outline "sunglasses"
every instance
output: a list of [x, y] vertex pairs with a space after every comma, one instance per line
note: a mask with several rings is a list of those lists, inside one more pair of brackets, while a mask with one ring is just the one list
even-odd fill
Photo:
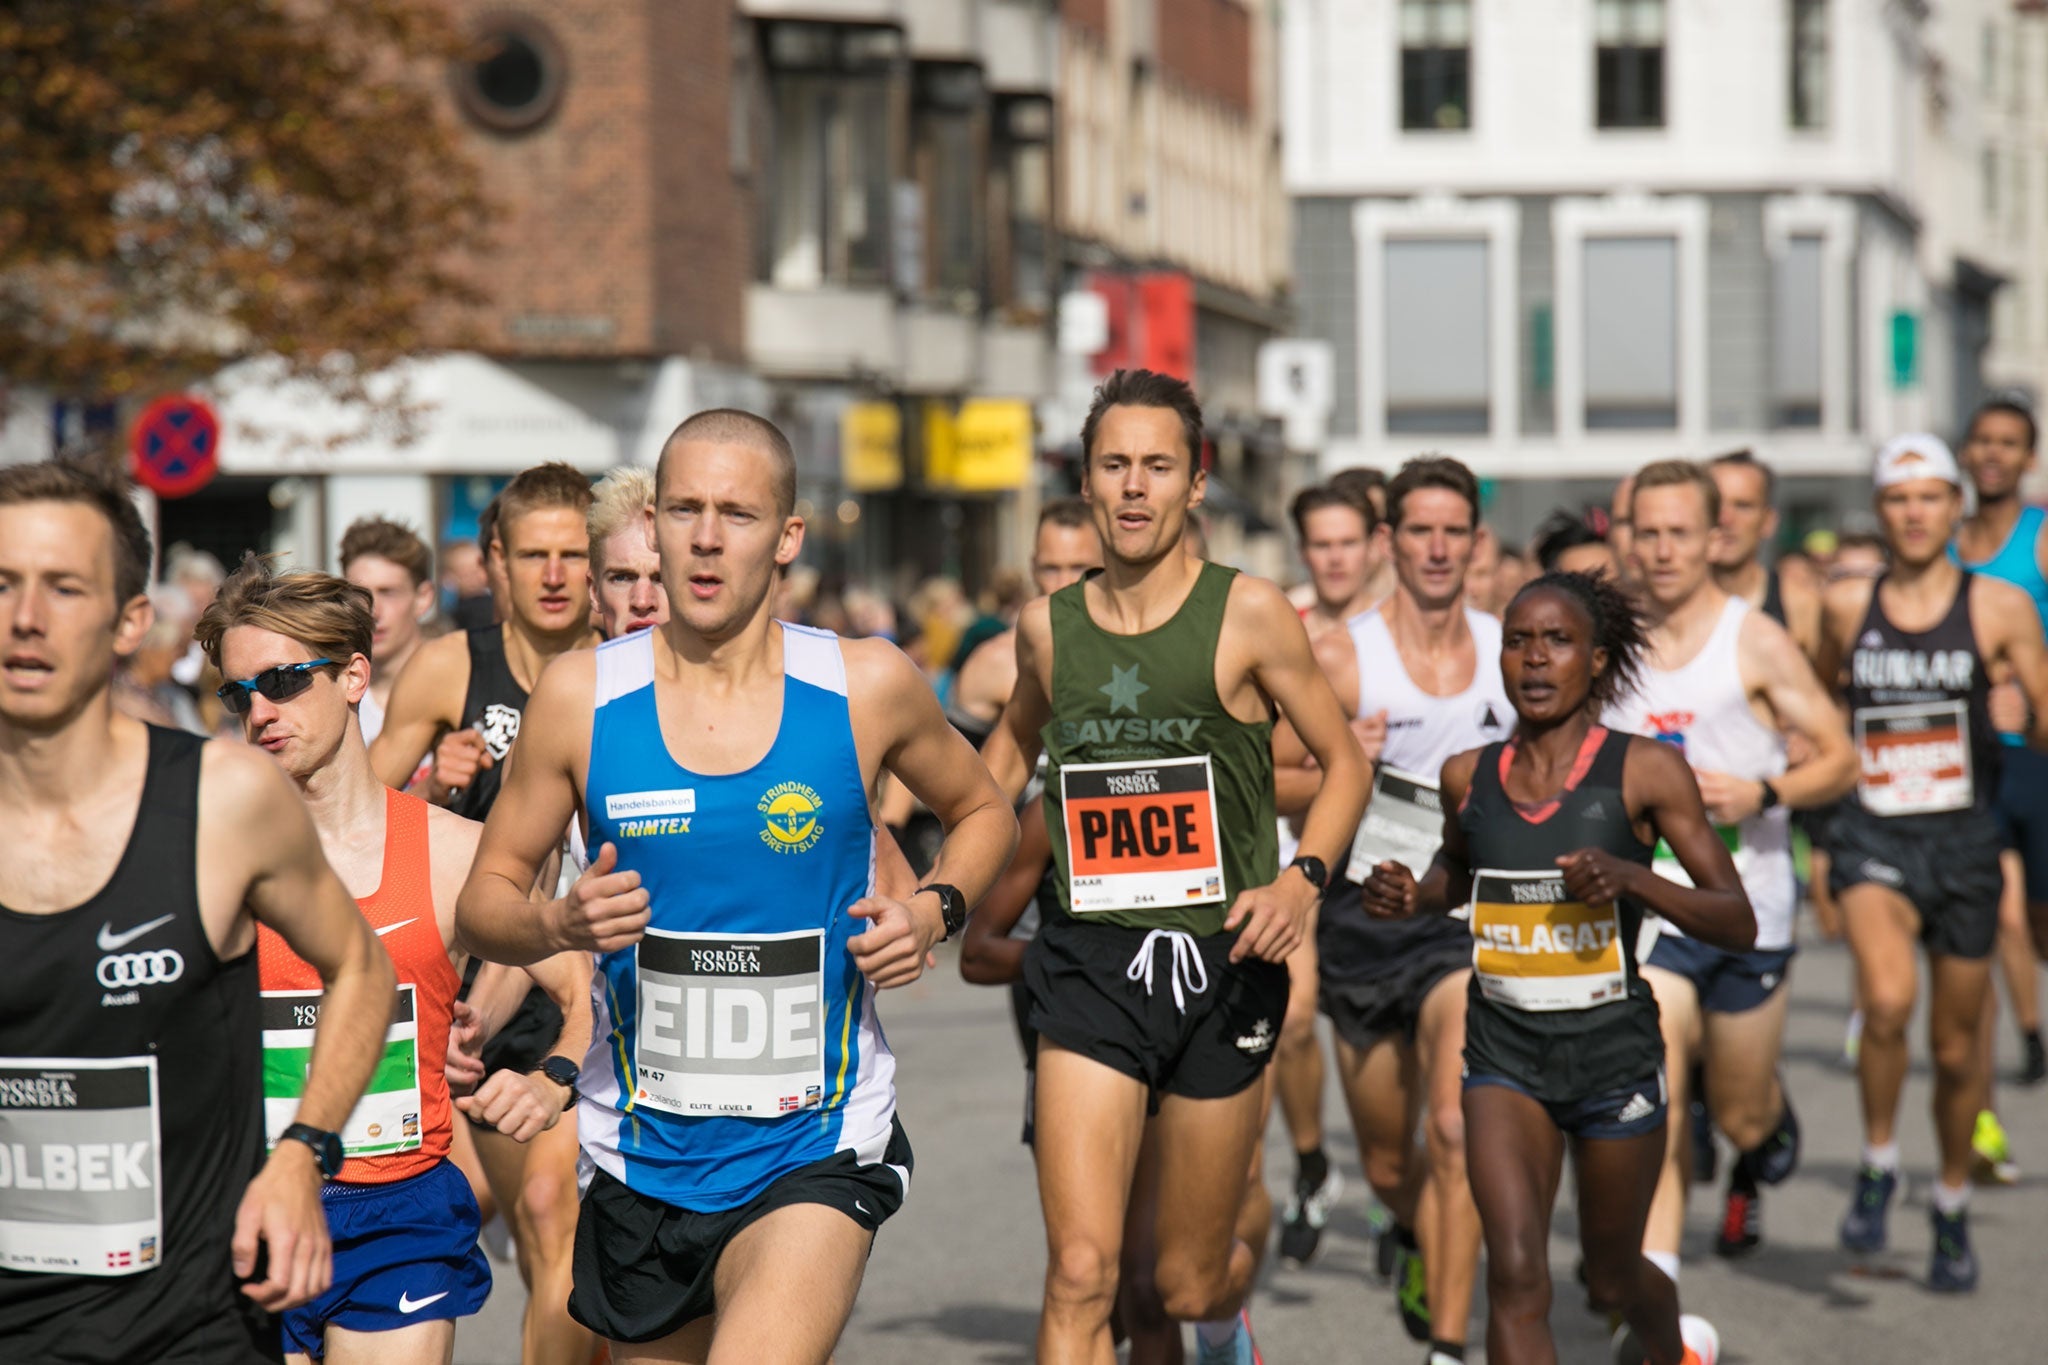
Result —
[[251, 707], [253, 694], [259, 694], [273, 702], [283, 702], [300, 694], [310, 687], [314, 679], [314, 669], [336, 665], [332, 659], [322, 658], [311, 661], [273, 667], [247, 679], [227, 682], [217, 690], [216, 694], [229, 714], [239, 716], [247, 714]]

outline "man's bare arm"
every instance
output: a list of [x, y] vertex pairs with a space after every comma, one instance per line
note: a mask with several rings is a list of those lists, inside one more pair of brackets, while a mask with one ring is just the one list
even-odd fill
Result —
[[1812, 809], [1842, 798], [1856, 783], [1857, 757], [1839, 712], [1788, 630], [1760, 613], [1751, 613], [1744, 621], [1738, 644], [1740, 665], [1744, 678], [1753, 680], [1774, 715], [1778, 729], [1796, 731], [1810, 743], [1812, 754], [1771, 782], [1782, 803], [1791, 809]]
[[1025, 605], [1016, 628], [1017, 672], [1016, 687], [995, 728], [981, 750], [982, 761], [1009, 802], [1020, 799], [1032, 776], [1042, 744], [1041, 731], [1052, 717], [1048, 691], [1052, 645], [1048, 599], [1037, 599]]
[[381, 732], [370, 747], [371, 765], [381, 782], [402, 791], [443, 732], [461, 724], [460, 708], [467, 683], [467, 645], [465, 635], [459, 632], [423, 644], [394, 683]]
[[2012, 680], [2026, 697], [2031, 718], [2027, 736], [2029, 746], [2038, 750], [2048, 749], [2048, 641], [2044, 641], [2041, 621], [2025, 591], [2007, 583], [1980, 575], [1972, 577], [1973, 606], [1982, 606], [1971, 614], [1992, 636], [1985, 651], [1987, 661], [2007, 665]]
[[1322, 770], [1323, 780], [1304, 817], [1301, 851], [1334, 867], [1347, 852], [1369, 794], [1370, 771], [1338, 698], [1315, 657], [1301, 622], [1274, 586], [1258, 580], [1242, 581], [1243, 587], [1234, 585], [1229, 611], [1236, 615], [1242, 600], [1246, 633], [1239, 637], [1254, 642], [1252, 675], [1259, 686], [1278, 705]]

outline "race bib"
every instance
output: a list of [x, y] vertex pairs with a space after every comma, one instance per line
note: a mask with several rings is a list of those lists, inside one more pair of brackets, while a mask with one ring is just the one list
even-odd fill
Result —
[[1957, 701], [1862, 709], [1854, 714], [1854, 731], [1860, 766], [1858, 794], [1865, 811], [1885, 817], [1939, 813], [1967, 809], [1974, 804], [1974, 785], [1969, 742], [1969, 723], [1965, 702]]
[[1589, 906], [1570, 899], [1558, 872], [1475, 871], [1471, 910], [1475, 975], [1487, 1000], [1535, 1013], [1585, 1009], [1623, 999], [1627, 986], [1617, 906]]
[[1208, 755], [1163, 760], [1067, 766], [1060, 773], [1063, 821], [1067, 838], [1070, 909], [1077, 914], [1174, 908], [1223, 901], [1225, 893], [1212, 770]]
[[679, 1115], [773, 1117], [797, 1112], [821, 1103], [824, 1081], [824, 930], [760, 935], [678, 934], [649, 929], [636, 949], [639, 1016], [635, 1042], [635, 1100]]
[[1435, 781], [1383, 765], [1377, 768], [1369, 803], [1354, 839], [1346, 874], [1349, 881], [1362, 884], [1379, 862], [1390, 861], [1405, 865], [1418, 880], [1425, 875], [1440, 847], [1443, 821], [1440, 793]]
[[160, 1115], [156, 1058], [109, 1059], [0, 1058], [0, 1268], [12, 1271], [121, 1277], [150, 1269], [159, 1263], [162, 1222]]
[[[382, 1054], [368, 1085], [340, 1132], [345, 1155], [351, 1158], [371, 1157], [419, 1149], [422, 1142], [415, 986], [410, 983], [399, 984]], [[273, 1148], [295, 1118], [303, 1095], [322, 1003], [322, 991], [263, 991], [260, 1007], [263, 1033], [265, 1123], [268, 1143]]]

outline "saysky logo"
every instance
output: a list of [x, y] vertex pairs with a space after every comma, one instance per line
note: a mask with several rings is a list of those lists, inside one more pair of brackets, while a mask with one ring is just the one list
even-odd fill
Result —
[[1260, 1055], [1271, 1049], [1275, 1040], [1270, 1018], [1260, 1018], [1249, 1035], [1242, 1035], [1237, 1038], [1235, 1044], [1240, 1050], [1253, 1055]]
[[794, 854], [806, 852], [815, 846], [822, 836], [822, 801], [815, 790], [800, 782], [784, 782], [771, 787], [757, 803], [757, 812], [765, 819], [761, 837], [764, 845], [777, 853]]
[[1138, 699], [1151, 688], [1139, 680], [1139, 665], [1134, 665], [1128, 669], [1112, 666], [1112, 680], [1097, 689], [1110, 698], [1110, 711], [1112, 715], [1121, 710], [1138, 711]]

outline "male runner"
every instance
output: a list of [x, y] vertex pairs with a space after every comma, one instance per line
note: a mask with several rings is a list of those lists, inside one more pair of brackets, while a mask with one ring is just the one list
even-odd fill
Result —
[[423, 642], [422, 623], [434, 608], [436, 593], [431, 553], [422, 539], [408, 527], [377, 516], [352, 522], [342, 537], [339, 554], [343, 578], [371, 594], [375, 616], [374, 670], [370, 687], [358, 709], [365, 744], [373, 742], [381, 731], [394, 683]]
[[1353, 620], [1346, 637], [1317, 653], [1377, 768], [1372, 800], [1318, 922], [1322, 1006], [1337, 1034], [1339, 1071], [1368, 1179], [1396, 1219], [1393, 1237], [1405, 1254], [1398, 1261], [1397, 1289], [1405, 1328], [1418, 1340], [1430, 1342], [1431, 1362], [1463, 1359], [1481, 1231], [1466, 1175], [1461, 1069], [1471, 936], [1464, 923], [1440, 915], [1392, 921], [1367, 916], [1359, 887], [1379, 861], [1394, 858], [1421, 875], [1431, 864], [1443, 831], [1437, 776], [1450, 756], [1508, 737], [1514, 721], [1499, 675], [1500, 622], [1466, 602], [1466, 580], [1479, 528], [1478, 482], [1467, 467], [1449, 457], [1428, 456], [1409, 461], [1387, 485], [1388, 536], [1397, 587], [1377, 610]]
[[1821, 585], [1810, 566], [1800, 557], [1778, 558], [1767, 566], [1761, 557], [1765, 546], [1775, 544], [1780, 518], [1775, 504], [1776, 472], [1747, 448], [1716, 457], [1707, 465], [1720, 497], [1720, 521], [1713, 554], [1713, 575], [1723, 592], [1741, 599], [1787, 629], [1809, 659], [1817, 647], [1821, 607]]
[[615, 469], [594, 486], [587, 516], [593, 625], [606, 640], [659, 624], [667, 619], [667, 599], [661, 588], [658, 556], [647, 537], [645, 512], [654, 499], [653, 470], [635, 464]]
[[[1960, 460], [1976, 492], [1975, 510], [1959, 527], [1955, 549], [1965, 568], [2007, 581], [2024, 590], [2045, 622], [2048, 613], [2048, 511], [2021, 505], [2020, 486], [2036, 457], [2036, 424], [2031, 411], [2010, 400], [1995, 400], [1980, 407], [1972, 417]], [[2000, 733], [2007, 750], [1995, 808], [2007, 840], [2007, 894], [2002, 902], [1999, 952], [2024, 1050], [2022, 1081], [2031, 1085], [2048, 1078], [2048, 1056], [2041, 1037], [2037, 966], [2032, 950], [2048, 955], [2048, 758], [2031, 752], [2018, 734]], [[1997, 1119], [1988, 1109], [1979, 1121], [1980, 1152], [1996, 1165], [2006, 1141]], [[1987, 1026], [1984, 1040], [1989, 1047], [1996, 1032]], [[2027, 923], [2033, 926], [2033, 945], [2027, 943]]]
[[[1798, 1125], [1777, 1073], [1787, 1012], [1797, 899], [1787, 810], [1815, 808], [1843, 796], [1854, 784], [1855, 754], [1833, 703], [1784, 625], [1720, 585], [1731, 516], [1720, 500], [1727, 473], [1671, 459], [1648, 465], [1635, 475], [1631, 508], [1636, 575], [1647, 620], [1649, 646], [1636, 684], [1605, 710], [1608, 726], [1676, 745], [1694, 771], [1705, 807], [1729, 848], [1757, 921], [1756, 944], [1742, 953], [1712, 947], [1652, 919], [1653, 948], [1639, 944], [1639, 958], [1658, 1003], [1671, 1112], [1684, 1114], [1694, 1066], [1704, 1062], [1704, 1097], [1716, 1122], [1737, 1148], [1716, 1249], [1724, 1257], [1748, 1252], [1760, 1242], [1760, 1187], [1789, 1177], [1798, 1155]], [[1666, 1159], [1645, 1231], [1644, 1254], [1676, 1282], [1692, 1143], [1689, 1124], [1668, 1123]], [[1668, 850], [1660, 849], [1652, 868], [1675, 881], [1684, 877]], [[1802, 759], [1788, 766], [1784, 731], [1807, 737]]]
[[[342, 1131], [346, 1162], [322, 1192], [336, 1249], [333, 1284], [321, 1297], [284, 1315], [284, 1337], [292, 1358], [441, 1365], [451, 1357], [456, 1319], [477, 1312], [490, 1291], [490, 1267], [477, 1246], [479, 1211], [467, 1181], [448, 1160], [454, 1124], [444, 1058], [461, 981], [454, 939], [454, 902], [470, 866], [481, 826], [378, 783], [360, 734], [359, 709], [368, 691], [375, 612], [363, 590], [323, 573], [280, 574], [253, 556], [227, 581], [194, 630], [209, 660], [227, 679], [305, 678], [303, 690], [280, 700], [233, 681], [227, 698], [249, 741], [271, 755], [300, 788], [325, 850], [398, 970], [397, 1001], [376, 1075]], [[304, 1038], [320, 1012], [319, 977], [276, 934], [259, 930], [266, 1118], [273, 1142], [304, 1085]], [[553, 1126], [573, 1094], [557, 1077], [499, 1072], [480, 1093], [454, 1103], [518, 1140]], [[588, 1034], [588, 967], [573, 954], [546, 963], [557, 999], [576, 1022], [549, 1069], [571, 1079]]]
[[[240, 747], [146, 726], [113, 711], [111, 674], [149, 628], [149, 537], [126, 491], [73, 467], [47, 463], [0, 469], [0, 822], [12, 844], [0, 867], [0, 1143], [10, 1170], [0, 1189], [0, 1353], [12, 1360], [51, 1362], [205, 1361], [208, 1365], [277, 1360], [277, 1331], [262, 1315], [302, 1304], [328, 1287], [332, 1260], [319, 1180], [341, 1162], [336, 1134], [377, 1063], [395, 984], [390, 962], [326, 861], [303, 804], [275, 766]], [[328, 1004], [311, 1036], [311, 1066], [290, 1127], [264, 1158], [255, 936], [261, 921], [316, 969]]]
[[[1087, 502], [1079, 497], [1060, 497], [1043, 504], [1037, 525], [1031, 564], [1032, 581], [1040, 597], [1047, 596], [1102, 567], [1101, 543]], [[958, 672], [947, 707], [948, 718], [978, 749], [994, 727], [1016, 684], [1016, 649], [1014, 627], [978, 645]]]
[[1905, 1035], [1917, 991], [1914, 939], [1925, 945], [1932, 967], [1930, 1027], [1940, 1176], [1932, 1192], [1934, 1237], [1929, 1286], [1939, 1291], [1970, 1291], [1980, 1273], [1966, 1234], [1973, 1129], [1985, 1087], [1977, 1038], [1998, 925], [2000, 835], [1991, 809], [2001, 755], [1987, 709], [1991, 671], [2009, 669], [2033, 710], [2030, 743], [2048, 746], [2048, 658], [2040, 621], [2025, 594], [2011, 584], [1961, 570], [1946, 552], [1962, 510], [1962, 474], [1939, 437], [1906, 434], [1887, 444], [1875, 462], [1876, 510], [1891, 551], [1890, 570], [1878, 581], [1851, 579], [1831, 585], [1824, 606], [1820, 675], [1841, 680], [1861, 765], [1858, 785], [1833, 823], [1831, 876], [1857, 966], [1865, 1020], [1858, 1061], [1866, 1141], [1854, 1201], [1839, 1230], [1844, 1247], [1861, 1252], [1883, 1250], [1900, 1159], [1894, 1124], [1908, 1060]]
[[[586, 515], [594, 497], [586, 476], [564, 463], [529, 468], [508, 483], [491, 505], [493, 534], [488, 561], [504, 578], [504, 624], [444, 637], [422, 647], [394, 690], [385, 730], [370, 750], [371, 764], [383, 783], [402, 788], [426, 753], [434, 755], [425, 797], [470, 819], [484, 820], [496, 796], [505, 763], [519, 735], [528, 693], [549, 660], [590, 643], [590, 539]], [[507, 1216], [529, 1293], [523, 1330], [527, 1365], [581, 1365], [590, 1350], [589, 1335], [568, 1316], [563, 1292], [570, 1280], [575, 1221], [575, 1140], [564, 1124], [522, 1145], [474, 1123], [456, 1147], [471, 1139], [496, 1209]], [[468, 996], [487, 1028], [483, 1057], [488, 1073], [527, 1074], [549, 1054], [565, 1023], [547, 993], [500, 969], [472, 963]], [[507, 990], [518, 1003], [508, 1022], [494, 1029]]]
[[[529, 703], [533, 721], [460, 902], [462, 936], [495, 959], [522, 963], [566, 948], [600, 952], [604, 1008], [583, 1071], [580, 1122], [590, 1173], [578, 1228], [572, 1314], [610, 1341], [612, 1361], [826, 1361], [850, 1312], [875, 1231], [905, 1197], [912, 1154], [894, 1117], [893, 1063], [875, 1017], [874, 990], [915, 980], [931, 947], [959, 927], [1010, 856], [1017, 828], [1008, 806], [911, 661], [885, 640], [845, 640], [771, 619], [775, 575], [801, 551], [793, 453], [779, 429], [753, 414], [717, 409], [686, 420], [664, 446], [653, 523], [672, 611], [668, 624], [565, 656], [547, 670]], [[904, 902], [874, 894], [875, 831], [867, 795], [888, 770], [938, 814], [949, 832], [927, 885]], [[578, 811], [597, 857], [569, 894], [535, 911], [522, 892]]]
[[[1273, 585], [1191, 557], [1183, 546], [1184, 527], [1203, 494], [1201, 410], [1185, 382], [1144, 370], [1118, 371], [1099, 388], [1083, 429], [1084, 485], [1106, 548], [1104, 573], [1027, 606], [1018, 624], [1018, 688], [983, 756], [1011, 796], [1022, 793], [1042, 744], [1050, 757], [1045, 799], [1060, 901], [1025, 955], [1039, 1055], [1036, 1157], [1050, 1249], [1040, 1360], [1107, 1362], [1125, 1214], [1149, 1109], [1161, 1155], [1156, 1281], [1168, 1315], [1195, 1322], [1203, 1360], [1251, 1361], [1255, 1355], [1244, 1310], [1258, 1253], [1235, 1234], [1265, 1106], [1261, 1079], [1288, 1002], [1284, 961], [1300, 939], [1333, 859], [1364, 804], [1365, 768], [1293, 609]], [[1302, 857], [1271, 881], [1277, 862], [1270, 731], [1273, 703], [1292, 718], [1326, 775], [1305, 822]]]
[[[1301, 1265], [1311, 1261], [1344, 1182], [1323, 1151], [1322, 1108], [1324, 1069], [1316, 1022], [1318, 965], [1315, 933], [1310, 930], [1289, 960], [1289, 1001], [1274, 1063], [1275, 1088], [1297, 1158], [1296, 1176], [1282, 1211], [1279, 1251], [1285, 1262]], [[1347, 640], [1346, 623], [1378, 601], [1366, 595], [1385, 557], [1375, 533], [1380, 519], [1370, 499], [1322, 484], [1299, 492], [1290, 507], [1314, 600], [1300, 613], [1312, 643], [1326, 635]], [[1279, 854], [1283, 865], [1296, 855], [1295, 837], [1287, 816], [1304, 810], [1316, 779], [1309, 777], [1299, 803], [1284, 803]], [[1291, 755], [1297, 769], [1306, 755], [1295, 741]]]

